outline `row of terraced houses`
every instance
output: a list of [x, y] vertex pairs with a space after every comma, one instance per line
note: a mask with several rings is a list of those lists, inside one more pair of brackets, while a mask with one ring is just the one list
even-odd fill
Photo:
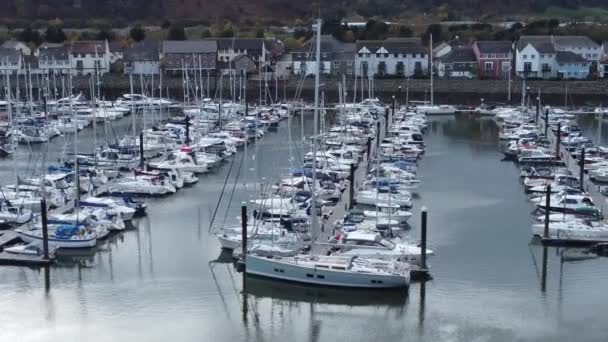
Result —
[[37, 73], [82, 75], [105, 74], [111, 72], [139, 75], [157, 75], [161, 73], [178, 76], [185, 72], [201, 71], [210, 74], [262, 74], [281, 79], [314, 75], [318, 69], [324, 77], [405, 77], [428, 77], [432, 64], [435, 76], [447, 79], [505, 79], [509, 77], [536, 79], [585, 79], [591, 76], [608, 77], [608, 44], [601, 45], [584, 36], [522, 36], [518, 42], [502, 41], [470, 41], [456, 39], [436, 45], [432, 51], [417, 38], [389, 38], [382, 40], [363, 40], [352, 43], [345, 43], [325, 34], [321, 39], [321, 61], [317, 68], [314, 40], [307, 41], [301, 48], [286, 52], [282, 43], [275, 39], [244, 39], [234, 38], [179, 41], [143, 41], [127, 47], [105, 41], [78, 41], [66, 45], [45, 43], [33, 52], [26, 44], [14, 41], [5, 42], [0, 49], [0, 74], [16, 74]]

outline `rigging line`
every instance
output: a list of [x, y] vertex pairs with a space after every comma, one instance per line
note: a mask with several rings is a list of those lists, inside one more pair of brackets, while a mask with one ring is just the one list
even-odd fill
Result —
[[231, 204], [234, 194], [237, 183], [240, 175], [243, 162], [245, 155], [246, 154], [242, 153], [241, 159], [237, 173], [234, 182], [229, 201], [223, 220], [222, 226], [224, 226], [225, 225], [228, 214]]
[[234, 155], [229, 169], [221, 192], [214, 212], [209, 226], [208, 232], [212, 231], [213, 224], [221, 202], [228, 180], [236, 158], [236, 155]]

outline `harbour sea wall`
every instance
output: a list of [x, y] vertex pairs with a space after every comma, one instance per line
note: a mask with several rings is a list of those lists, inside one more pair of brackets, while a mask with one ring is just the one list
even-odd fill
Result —
[[[546, 81], [532, 80], [525, 83], [529, 90], [530, 100], [534, 102], [540, 89], [543, 104], [563, 106], [567, 100], [568, 105], [579, 106], [587, 105], [591, 106], [608, 105], [608, 80], [560, 81]], [[483, 98], [485, 102], [508, 103], [508, 80], [453, 80], [435, 79], [434, 84], [434, 99], [436, 103], [478, 105]], [[314, 78], [309, 77], [304, 80], [296, 79], [261, 82], [257, 79], [250, 78], [246, 85], [248, 101], [256, 101], [265, 94], [260, 89], [266, 89], [266, 96], [290, 100], [299, 92], [301, 98], [312, 98], [314, 87]], [[430, 79], [381, 79], [373, 81], [374, 95], [388, 102], [393, 95], [405, 102], [409, 88], [409, 100], [430, 100]], [[102, 97], [113, 99], [130, 91], [129, 76], [110, 74], [102, 77], [100, 88]], [[206, 89], [208, 84], [210, 97], [219, 96], [219, 85], [222, 85], [223, 98], [230, 98], [230, 84], [228, 76], [224, 76], [222, 80], [212, 76], [196, 83]], [[167, 96], [167, 91], [172, 98], [183, 99], [184, 95], [183, 87], [184, 83], [181, 77], [163, 77], [163, 97]], [[327, 102], [338, 102], [338, 80], [321, 78], [321, 88]], [[523, 81], [514, 78], [511, 82], [511, 103], [516, 104], [521, 102]], [[90, 76], [74, 76], [73, 85], [76, 90], [89, 95]], [[348, 99], [352, 99], [354, 88], [354, 79], [346, 79]], [[134, 76], [134, 92], [140, 92], [142, 82], [139, 76]], [[33, 76], [32, 81], [34, 98], [37, 98], [38, 80]], [[158, 96], [158, 86], [159, 78], [157, 74], [154, 80], [155, 96]], [[357, 85], [357, 99], [361, 99], [361, 80]], [[61, 81], [57, 78], [55, 82], [59, 94], [61, 94]], [[150, 78], [146, 77], [143, 82], [145, 87], [150, 88]], [[25, 83], [23, 77], [19, 82], [23, 96]], [[367, 80], [364, 85], [364, 97], [368, 96], [368, 85]], [[190, 82], [192, 90], [196, 86], [191, 76]], [[237, 78], [236, 86], [238, 95], [238, 88], [241, 83]], [[13, 88], [17, 81], [12, 80]], [[398, 86], [402, 86], [399, 94]]]

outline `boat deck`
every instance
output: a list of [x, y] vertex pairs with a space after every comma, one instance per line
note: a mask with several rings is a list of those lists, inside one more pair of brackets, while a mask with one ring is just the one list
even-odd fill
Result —
[[[30, 255], [16, 254], [5, 252], [0, 252], [0, 265], [27, 266], [44, 266], [49, 265], [54, 261], [52, 260], [44, 259], [43, 256], [34, 255]], [[11, 230], [10, 230], [0, 232], [0, 250], [7, 246], [16, 242], [20, 241], [19, 234]]]
[[[599, 190], [600, 187], [591, 181], [588, 174], [583, 174], [583, 186], [585, 190], [593, 200], [597, 208], [601, 211], [602, 215], [606, 214], [605, 210], [608, 206], [608, 202], [605, 196], [602, 195]], [[579, 177], [580, 173], [580, 167], [577, 159], [573, 158], [567, 150], [562, 146], [560, 146], [560, 156], [565, 165], [572, 175]], [[550, 128], [547, 131], [547, 137], [554, 151], [556, 148], [557, 138]], [[540, 120], [538, 126], [544, 131], [544, 120]]]

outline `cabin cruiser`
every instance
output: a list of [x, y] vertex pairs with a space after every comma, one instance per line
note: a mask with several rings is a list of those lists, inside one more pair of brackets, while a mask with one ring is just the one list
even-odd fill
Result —
[[[565, 222], [549, 222], [548, 238], [552, 240], [576, 242], [576, 241], [585, 242], [608, 242], [608, 226], [601, 224], [589, 224], [585, 222], [577, 221], [569, 221]], [[545, 225], [543, 224], [536, 224], [532, 226], [532, 233], [536, 236], [544, 237]]]
[[[595, 207], [593, 201], [590, 196], [582, 195], [564, 195], [560, 197], [556, 196], [551, 196], [550, 201], [550, 205], [549, 210], [555, 212], [571, 212], [582, 208]], [[545, 210], [547, 209], [546, 204], [541, 197], [536, 204], [538, 209]]]
[[173, 170], [173, 169], [187, 172], [191, 172], [195, 174], [200, 174], [208, 172], [208, 168], [206, 164], [199, 162], [193, 158], [193, 153], [176, 152], [172, 152], [167, 154], [159, 160], [154, 162], [150, 162], [148, 165], [154, 169], [167, 170]]
[[[376, 233], [359, 232], [357, 231], [342, 234], [338, 234], [329, 240], [330, 243], [335, 243], [334, 251], [338, 250], [337, 255], [359, 256], [367, 258], [372, 258], [384, 260], [393, 260], [404, 261], [416, 265], [420, 265], [420, 258], [423, 250], [417, 245], [397, 240], [392, 241]], [[433, 251], [427, 248], [426, 253], [427, 256], [435, 255]]]
[[364, 190], [357, 192], [355, 197], [355, 201], [359, 204], [374, 206], [380, 205], [391, 204], [399, 205], [401, 207], [410, 208], [412, 207], [411, 194], [406, 191], [396, 193], [388, 192], [383, 192], [382, 189], [371, 189], [369, 190]]
[[292, 257], [266, 256], [260, 256], [253, 254], [248, 254], [245, 258], [247, 275], [255, 275], [273, 279], [290, 281], [323, 286], [370, 288], [408, 288], [410, 280], [410, 264], [394, 261], [386, 261], [375, 259], [368, 259], [355, 256], [333, 256], [297, 255]]

